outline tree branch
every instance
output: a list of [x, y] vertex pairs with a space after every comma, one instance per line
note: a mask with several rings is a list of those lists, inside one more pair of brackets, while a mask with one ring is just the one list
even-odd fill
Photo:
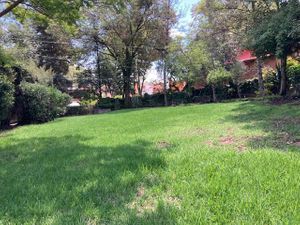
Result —
[[7, 7], [7, 8], [0, 12], [0, 18], [2, 17], [11, 11], [25, 0], [17, 0], [15, 1]]

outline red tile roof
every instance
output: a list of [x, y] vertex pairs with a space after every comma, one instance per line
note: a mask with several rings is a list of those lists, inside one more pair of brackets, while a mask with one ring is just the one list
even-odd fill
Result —
[[256, 60], [256, 56], [254, 56], [253, 52], [249, 50], [244, 50], [237, 56], [236, 60], [237, 58], [237, 61], [244, 62], [249, 61]]

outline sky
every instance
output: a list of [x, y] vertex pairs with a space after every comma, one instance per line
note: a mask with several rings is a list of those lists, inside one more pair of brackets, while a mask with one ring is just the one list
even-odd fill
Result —
[[193, 6], [199, 2], [201, 0], [177, 0], [177, 4], [176, 9], [177, 13], [179, 16], [179, 20], [176, 26], [177, 31], [184, 33], [186, 33], [188, 30], [189, 25], [192, 21], [192, 10]]

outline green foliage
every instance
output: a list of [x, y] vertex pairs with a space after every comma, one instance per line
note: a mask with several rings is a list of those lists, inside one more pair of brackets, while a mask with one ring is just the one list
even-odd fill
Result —
[[1, 126], [1, 121], [7, 119], [7, 118], [12, 107], [14, 103], [14, 86], [10, 80], [5, 76], [0, 74], [0, 124]]
[[95, 109], [97, 104], [97, 100], [90, 99], [88, 100], [84, 100], [80, 101], [80, 106], [78, 106], [68, 107], [67, 110], [66, 115], [70, 116], [77, 115], [86, 115], [91, 114], [93, 113]]
[[68, 107], [66, 112], [66, 116], [72, 116], [85, 115], [92, 114], [93, 112], [93, 107], [90, 107], [83, 105], [79, 106], [73, 107]]
[[279, 86], [280, 82], [276, 72], [274, 69], [268, 68], [264, 68], [262, 72], [263, 72], [263, 77], [265, 90], [265, 94], [268, 95], [273, 94], [277, 94], [279, 90]]
[[182, 38], [177, 38], [171, 42], [168, 48], [167, 65], [168, 70], [171, 76], [181, 79], [187, 79], [190, 81], [196, 81], [203, 80], [206, 75], [205, 71], [209, 65], [209, 55], [205, 49], [205, 44], [200, 41], [191, 41], [186, 47], [183, 43]]
[[25, 62], [20, 62], [20, 65], [31, 75], [34, 80], [41, 84], [46, 85], [52, 85], [53, 83], [54, 73], [52, 69], [50, 69], [46, 70], [45, 66], [39, 68], [33, 60], [28, 60]]
[[[101, 109], [111, 109], [111, 110], [115, 109], [115, 106], [119, 104], [120, 99], [119, 101], [119, 99], [109, 98], [102, 98], [98, 100], [97, 107]], [[116, 106], [118, 107], [120, 106]]]
[[133, 96], [131, 99], [133, 109], [134, 108], [142, 107], [143, 106], [142, 97], [140, 96]]
[[6, 68], [11, 66], [14, 65], [14, 61], [15, 61], [11, 56], [11, 55], [6, 52], [1, 46], [0, 48], [0, 68], [2, 67]]
[[70, 102], [70, 96], [62, 93], [58, 90], [54, 88], [42, 85], [23, 82], [20, 86], [23, 103], [23, 121], [26, 123], [37, 123], [46, 122], [54, 119], [64, 114], [65, 113], [67, 104]]
[[45, 24], [52, 20], [58, 21], [66, 26], [71, 25], [80, 17], [80, 8], [83, 6], [84, 2], [88, 2], [90, 1], [78, 0], [73, 0], [72, 2], [68, 1], [56, 0], [45, 0], [41, 1], [28, 0], [24, 1], [31, 6], [29, 11], [26, 5], [21, 4], [13, 10], [14, 14], [20, 21], [24, 21], [25, 19], [29, 19], [37, 21], [41, 24]]
[[172, 105], [177, 105], [190, 103], [192, 100], [189, 94], [185, 92], [176, 92], [174, 93], [170, 93], [170, 100]]
[[216, 85], [221, 84], [225, 82], [227, 82], [232, 78], [232, 74], [228, 71], [223, 68], [216, 68], [218, 69], [211, 70], [208, 75], [207, 78], [207, 83], [210, 84]]
[[281, 4], [281, 7], [277, 11], [273, 11], [268, 14], [265, 18], [254, 26], [252, 28], [249, 35], [250, 39], [250, 45], [255, 52], [257, 56], [261, 56], [263, 57], [267, 54], [271, 53], [276, 54], [278, 58], [283, 58], [287, 56], [298, 43], [300, 40], [300, 31], [299, 27], [300, 17], [299, 19], [300, 11], [300, 2], [297, 0], [292, 0]]
[[288, 61], [287, 68], [287, 75], [289, 79], [289, 81], [292, 87], [297, 85], [300, 84], [300, 65], [299, 61], [293, 59], [289, 59]]

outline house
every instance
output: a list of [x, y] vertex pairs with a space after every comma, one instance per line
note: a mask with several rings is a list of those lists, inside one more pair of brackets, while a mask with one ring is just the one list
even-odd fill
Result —
[[[257, 57], [249, 50], [244, 50], [240, 52], [236, 58], [236, 60], [242, 63], [245, 67], [245, 71], [241, 76], [241, 80], [251, 80], [257, 77], [258, 68], [257, 61]], [[268, 54], [263, 60], [263, 67], [272, 69], [276, 70], [276, 69], [278, 62], [275, 56], [273, 55]]]

